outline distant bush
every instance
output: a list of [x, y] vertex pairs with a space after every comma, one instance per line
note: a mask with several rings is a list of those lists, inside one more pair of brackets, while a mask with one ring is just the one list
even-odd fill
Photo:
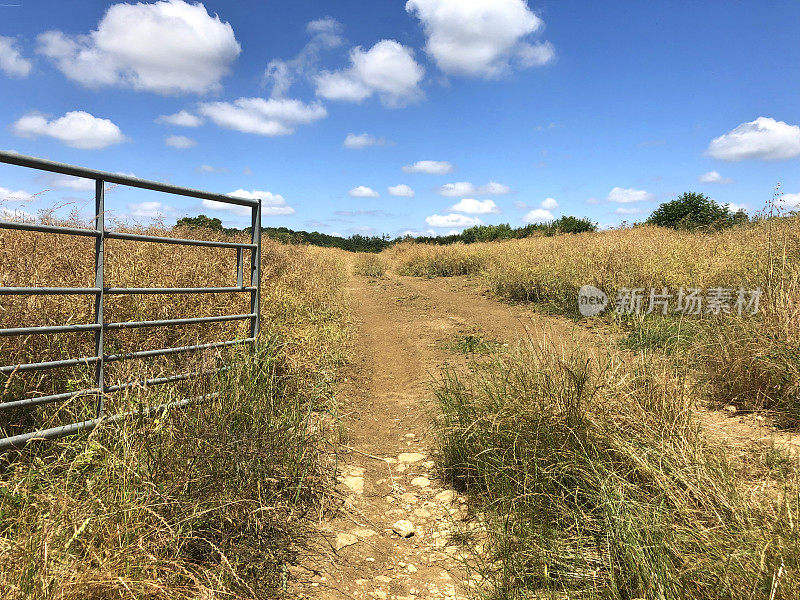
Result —
[[660, 205], [646, 221], [649, 224], [676, 229], [699, 230], [703, 229], [717, 230], [748, 222], [749, 218], [743, 210], [735, 212], [702, 194], [691, 192], [686, 192], [674, 200]]
[[382, 278], [385, 274], [387, 270], [387, 264], [384, 259], [374, 254], [367, 254], [358, 257], [353, 264], [353, 270], [354, 274], [372, 278]]

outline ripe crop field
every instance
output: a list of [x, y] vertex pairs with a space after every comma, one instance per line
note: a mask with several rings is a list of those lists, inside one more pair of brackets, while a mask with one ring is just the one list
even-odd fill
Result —
[[[263, 241], [262, 335], [254, 355], [243, 349], [115, 365], [110, 381], [226, 364], [230, 369], [219, 376], [150, 391], [133, 389], [110, 398], [114, 411], [214, 390], [221, 396], [151, 420], [100, 427], [93, 434], [38, 444], [3, 457], [0, 502], [0, 586], [13, 598], [172, 598], [375, 597], [372, 592], [434, 598], [794, 599], [800, 592], [798, 483], [800, 240], [797, 218], [784, 218], [704, 234], [648, 227], [450, 246], [403, 242], [375, 255]], [[116, 240], [109, 243], [106, 278], [110, 286], [229, 286], [235, 279], [235, 251], [171, 247]], [[3, 285], [87, 286], [93, 275], [91, 243], [39, 234], [1, 232]], [[626, 288], [760, 288], [758, 312], [616, 314], [613, 302]], [[244, 298], [223, 295], [108, 300], [109, 319], [123, 321], [248, 312]], [[3, 298], [4, 326], [90, 322], [92, 303], [68, 297]], [[239, 325], [223, 323], [116, 333], [106, 342], [116, 351], [194, 344], [246, 335]], [[91, 334], [64, 334], [38, 338], [2, 338], [3, 364], [91, 354]], [[91, 373], [76, 369], [46, 377], [16, 374], [4, 381], [2, 400], [85, 387]], [[5, 414], [6, 433], [90, 416], [91, 402], [76, 402]], [[578, 289], [592, 284], [609, 297], [609, 309], [599, 317], [582, 317], [578, 311]], [[239, 240], [206, 230], [150, 228], [148, 235]], [[413, 527], [411, 538], [397, 533], [400, 518]]]

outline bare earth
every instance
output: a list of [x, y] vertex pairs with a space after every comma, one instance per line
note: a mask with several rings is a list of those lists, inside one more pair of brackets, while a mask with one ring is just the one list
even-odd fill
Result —
[[[464, 366], [466, 357], [448, 348], [460, 335], [471, 334], [508, 344], [524, 337], [564, 339], [570, 337], [599, 348], [609, 340], [603, 331], [562, 318], [537, 314], [530, 307], [508, 305], [491, 298], [475, 283], [459, 277], [429, 280], [395, 276], [378, 281], [352, 276], [349, 287], [356, 331], [355, 355], [338, 398], [347, 438], [339, 469], [343, 509], [320, 523], [323, 554], [291, 572], [292, 591], [302, 597], [326, 600], [390, 598], [399, 600], [464, 598], [478, 576], [469, 570], [470, 552], [480, 551], [480, 520], [467, 512], [464, 500], [438, 480], [431, 457], [433, 441], [427, 409], [431, 382], [444, 365]], [[749, 438], [770, 438], [769, 428], [717, 413], [708, 416], [709, 424], [724, 434]], [[473, 533], [471, 546], [459, 545], [453, 534], [467, 529]], [[398, 520], [413, 525], [413, 534], [406, 538]]]

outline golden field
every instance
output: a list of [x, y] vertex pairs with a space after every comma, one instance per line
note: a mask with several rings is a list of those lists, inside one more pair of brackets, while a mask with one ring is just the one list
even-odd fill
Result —
[[[254, 353], [244, 348], [112, 365], [106, 374], [109, 383], [224, 365], [230, 370], [212, 378], [114, 394], [108, 400], [109, 414], [140, 404], [158, 404], [215, 390], [219, 396], [164, 415], [142, 427], [134, 421], [99, 428], [90, 435], [31, 446], [23, 453], [8, 453], [0, 459], [0, 587], [3, 598], [148, 598], [275, 597], [281, 595], [287, 570], [302, 544], [307, 514], [330, 492], [332, 474], [319, 457], [329, 438], [324, 415], [335, 414], [333, 384], [345, 354], [347, 339], [344, 265], [334, 254], [264, 240], [262, 260], [262, 333]], [[236, 282], [235, 251], [109, 240], [106, 252], [106, 286], [232, 286]], [[0, 230], [0, 286], [92, 286], [94, 276], [93, 239]], [[107, 297], [106, 321], [131, 321], [249, 313], [249, 294]], [[106, 352], [144, 350], [246, 337], [246, 322], [146, 329], [107, 335]], [[0, 316], [5, 327], [92, 322], [94, 302], [89, 297], [2, 297]], [[92, 333], [1, 338], [0, 361], [5, 364], [92, 355], [94, 349]], [[93, 386], [90, 370], [81, 368], [12, 376], [1, 381], [2, 401]], [[67, 423], [93, 414], [94, 399], [81, 399], [59, 405], [3, 414], [2, 430], [8, 434]], [[141, 231], [148, 234], [215, 239], [213, 232], [153, 228]]]

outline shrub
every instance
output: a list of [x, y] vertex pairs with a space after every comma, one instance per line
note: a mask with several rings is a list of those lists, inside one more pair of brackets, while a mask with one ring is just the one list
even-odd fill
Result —
[[734, 213], [726, 206], [722, 206], [704, 195], [691, 192], [686, 192], [674, 200], [660, 205], [647, 220], [648, 224], [675, 229], [704, 230], [716, 230], [747, 222], [749, 217], [742, 209]]

